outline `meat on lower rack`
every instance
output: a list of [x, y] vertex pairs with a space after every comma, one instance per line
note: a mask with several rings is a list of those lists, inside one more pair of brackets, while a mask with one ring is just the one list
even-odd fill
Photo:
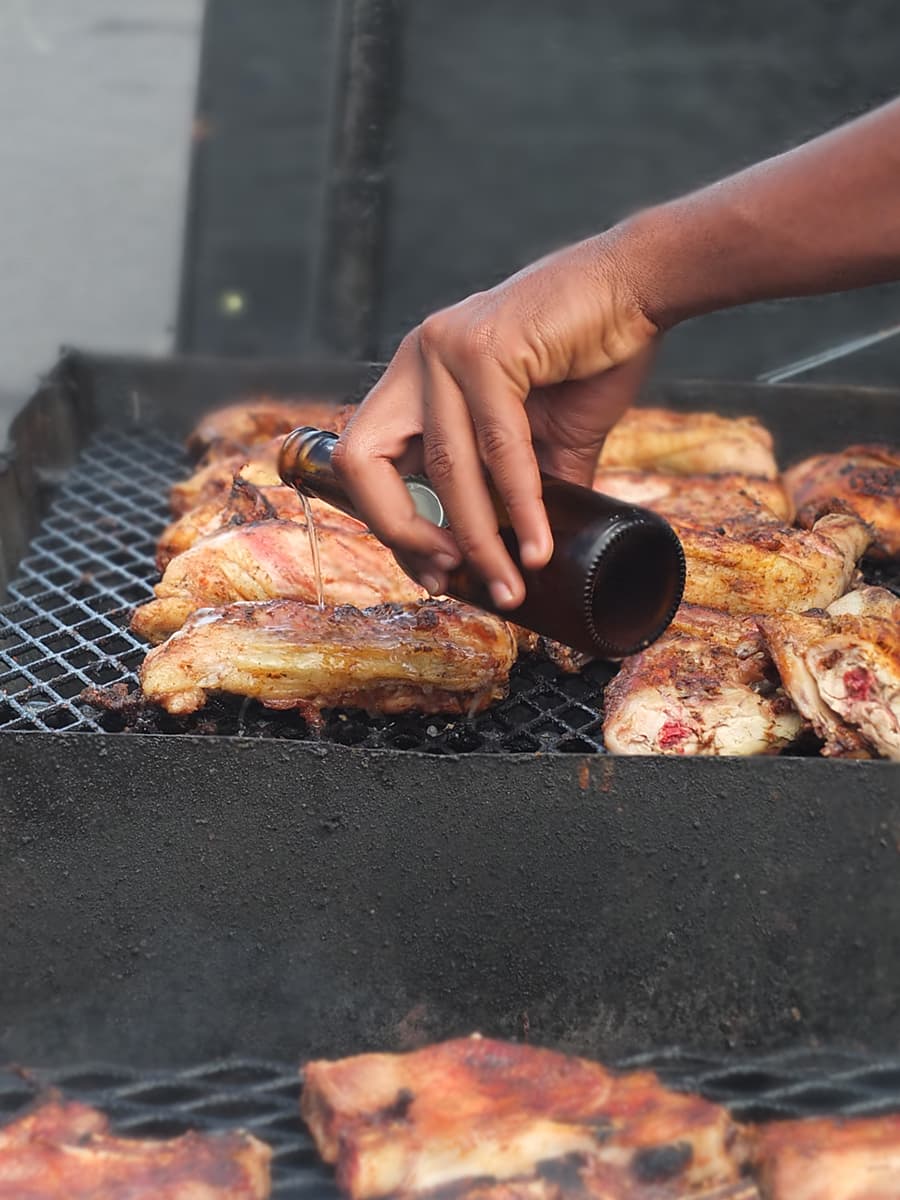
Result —
[[675, 475], [658, 472], [602, 467], [595, 472], [593, 489], [624, 501], [650, 509], [667, 519], [678, 519], [699, 525], [714, 526], [723, 520], [739, 518], [754, 518], [762, 523], [791, 521], [793, 514], [792, 503], [781, 481], [733, 473], [718, 475]]
[[719, 1200], [756, 1197], [755, 1188], [742, 1178], [743, 1149], [739, 1133], [725, 1109], [700, 1098], [668, 1091], [651, 1072], [615, 1075], [596, 1063], [529, 1046], [472, 1037], [453, 1040], [405, 1054], [368, 1054], [333, 1062], [312, 1062], [305, 1066], [301, 1110], [324, 1160], [336, 1166], [338, 1184], [352, 1200], [371, 1200], [386, 1196], [406, 1200], [435, 1194], [461, 1200], [589, 1198], [600, 1200], [673, 1200], [693, 1196]]
[[810, 528], [823, 513], [837, 511], [853, 512], [873, 527], [874, 539], [869, 554], [881, 558], [900, 557], [900, 448], [883, 445], [851, 446], [840, 453], [813, 456], [797, 464], [785, 473], [784, 480], [796, 506], [798, 523]]
[[679, 520], [670, 521], [684, 548], [687, 570], [684, 600], [688, 603], [735, 614], [798, 612], [829, 605], [847, 591], [857, 575], [857, 564], [871, 541], [871, 531], [857, 518], [848, 514], [830, 514], [818, 520], [811, 531], [739, 519], [723, 521], [718, 528], [702, 528]]
[[270, 1195], [270, 1148], [247, 1133], [208, 1134], [190, 1133], [167, 1141], [134, 1139], [112, 1136], [106, 1116], [86, 1106], [51, 1098], [27, 1115], [0, 1129], [0, 1200], [266, 1200]]
[[752, 417], [728, 418], [709, 412], [686, 413], [660, 408], [633, 408], [628, 410], [607, 436], [599, 460], [600, 467], [620, 467], [685, 475], [737, 473], [774, 480], [778, 475], [771, 433]]
[[193, 458], [220, 458], [235, 452], [245, 452], [250, 448], [278, 436], [283, 436], [300, 425], [339, 431], [347, 424], [347, 407], [339, 404], [333, 399], [312, 397], [289, 400], [261, 397], [256, 399], [232, 404], [212, 411], [200, 420], [186, 441], [186, 448]]
[[883, 588], [865, 587], [847, 594], [823, 612], [762, 617], [758, 625], [781, 675], [785, 689], [825, 743], [826, 756], [868, 757], [875, 753], [900, 761], [900, 599]]
[[411, 711], [473, 715], [506, 695], [509, 673], [516, 656], [515, 640], [506, 622], [457, 602], [436, 601], [415, 605], [384, 605], [363, 611], [349, 607], [326, 608], [285, 600], [262, 603], [240, 603], [196, 613], [167, 642], [149, 652], [139, 673], [144, 696], [176, 715], [200, 710], [210, 693], [222, 692], [254, 698], [271, 708], [299, 710], [311, 723], [318, 723], [323, 708], [343, 706], [363, 709], [372, 714], [397, 714]]
[[[189, 615], [196, 610], [224, 605], [232, 602], [283, 599], [317, 602], [316, 583], [307, 525], [295, 521], [269, 520], [222, 529], [171, 560], [155, 590], [157, 598], [139, 607], [132, 616], [131, 629], [153, 643], [159, 643], [182, 626]], [[360, 525], [318, 527], [319, 552], [325, 602], [330, 605], [351, 605], [364, 609], [382, 603], [409, 603], [426, 598], [426, 593], [405, 574], [387, 549]]]
[[777, 753], [797, 740], [804, 722], [783, 690], [755, 620], [682, 604], [669, 630], [648, 649], [626, 660], [605, 691], [603, 737], [609, 752], [622, 755], [752, 755]]

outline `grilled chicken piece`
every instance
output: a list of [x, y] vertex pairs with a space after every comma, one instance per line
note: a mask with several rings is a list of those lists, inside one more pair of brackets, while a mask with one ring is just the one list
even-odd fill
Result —
[[668, 519], [676, 519], [703, 526], [714, 526], [726, 519], [755, 518], [760, 522], [789, 521], [793, 520], [793, 506], [787, 493], [780, 481], [739, 474], [677, 476], [655, 472], [599, 467], [595, 474], [592, 488], [623, 501], [645, 507]]
[[[189, 549], [197, 542], [221, 529], [266, 520], [290, 520], [306, 526], [306, 519], [300, 497], [294, 488], [285, 486], [258, 487], [237, 475], [224, 502], [213, 500], [185, 513], [167, 526], [157, 542], [156, 564], [162, 574], [173, 558]], [[365, 532], [365, 525], [318, 499], [311, 498], [309, 502], [318, 529], [341, 529], [351, 532]]]
[[[240, 601], [262, 601], [281, 598], [316, 603], [316, 585], [308, 532], [304, 522], [268, 520], [224, 529], [209, 536], [172, 560], [154, 590], [158, 598], [139, 607], [132, 617], [131, 630], [157, 644], [181, 627], [192, 611]], [[317, 527], [325, 603], [332, 605], [353, 605], [360, 609], [387, 602], [411, 603], [425, 598], [426, 593], [403, 572], [390, 552], [360, 525], [355, 529], [336, 526]]]
[[804, 723], [781, 687], [754, 619], [682, 605], [666, 634], [646, 650], [626, 660], [605, 692], [604, 742], [609, 752], [621, 755], [751, 755], [776, 753], [795, 741]]
[[740, 1197], [754, 1194], [727, 1188], [740, 1180], [739, 1134], [724, 1109], [699, 1098], [670, 1092], [650, 1073], [615, 1076], [598, 1064], [533, 1047], [472, 1037], [454, 1040], [406, 1054], [367, 1054], [334, 1062], [316, 1061], [305, 1065], [301, 1110], [324, 1160], [336, 1165], [338, 1185], [354, 1200], [388, 1196], [408, 1200], [438, 1192], [452, 1197], [543, 1200], [584, 1195], [608, 1198]]
[[600, 466], [627, 468], [685, 475], [738, 473], [775, 480], [778, 475], [771, 434], [756, 420], [748, 417], [726, 418], [710, 412], [685, 413], [659, 408], [631, 408], [608, 434], [599, 458]]
[[282, 482], [278, 470], [278, 455], [284, 438], [278, 437], [253, 448], [250, 458], [247, 452], [230, 455], [201, 466], [188, 478], [172, 485], [169, 494], [169, 502], [173, 516], [179, 516], [199, 506], [216, 500], [222, 503], [229, 493], [237, 476], [259, 487], [280, 486]]
[[186, 441], [186, 449], [195, 459], [211, 453], [215, 458], [230, 453], [243, 453], [249, 448], [278, 436], [282, 437], [300, 425], [339, 431], [347, 422], [347, 406], [341, 406], [333, 400], [312, 397], [292, 400], [277, 400], [266, 396], [254, 400], [232, 404], [209, 413], [201, 419]]
[[765, 1200], [896, 1200], [900, 1194], [900, 1114], [870, 1118], [817, 1118], [773, 1123], [758, 1130], [753, 1155], [753, 1163]]
[[883, 445], [851, 446], [841, 453], [817, 455], [797, 464], [785, 473], [784, 480], [796, 506], [798, 523], [809, 529], [822, 514], [838, 511], [853, 512], [874, 529], [874, 540], [869, 552], [874, 557], [887, 558], [900, 556], [900, 448]]
[[871, 540], [869, 528], [852, 515], [832, 514], [821, 518], [810, 531], [759, 523], [754, 520], [724, 520], [718, 528], [702, 528], [674, 519], [670, 522], [681, 540], [685, 554], [687, 571], [684, 598], [688, 603], [736, 614], [795, 612], [826, 606], [845, 593], [856, 575], [857, 564]]
[[868, 587], [849, 593], [824, 612], [763, 617], [758, 624], [780, 673], [785, 687], [798, 708], [825, 742], [825, 756], [868, 757], [872, 752], [900, 761], [900, 600], [884, 589]]
[[163, 645], [149, 652], [140, 671], [143, 694], [175, 715], [193, 712], [202, 707], [211, 691], [254, 697], [270, 708], [297, 709], [313, 724], [319, 720], [322, 709], [336, 706], [361, 708], [372, 714], [396, 714], [406, 712], [473, 714], [506, 695], [509, 672], [516, 656], [515, 641], [505, 621], [456, 602], [426, 602], [420, 605], [385, 605], [362, 611], [348, 606], [322, 609], [290, 600], [239, 604], [198, 612]]
[[103, 1114], [82, 1105], [50, 1100], [33, 1112], [0, 1130], [0, 1200], [266, 1200], [270, 1195], [270, 1149], [261, 1142], [242, 1131], [219, 1135], [190, 1133], [164, 1142], [113, 1137]]

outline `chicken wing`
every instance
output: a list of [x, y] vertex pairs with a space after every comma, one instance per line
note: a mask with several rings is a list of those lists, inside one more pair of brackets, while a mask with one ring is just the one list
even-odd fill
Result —
[[456, 602], [427, 602], [420, 605], [385, 605], [363, 611], [349, 607], [319, 609], [292, 600], [238, 604], [197, 612], [167, 642], [148, 653], [140, 673], [143, 696], [175, 714], [191, 713], [202, 707], [211, 691], [254, 697], [270, 708], [297, 709], [313, 724], [320, 720], [321, 709], [338, 706], [358, 707], [372, 714], [396, 714], [406, 712], [473, 714], [506, 695], [509, 671], [516, 657], [515, 639], [504, 621]]
[[177, 517], [203, 504], [213, 501], [224, 502], [237, 476], [260, 487], [271, 486], [280, 486], [282, 482], [278, 470], [278, 455], [284, 438], [278, 437], [253, 448], [251, 457], [245, 452], [230, 455], [200, 466], [189, 478], [175, 482], [170, 489], [169, 501], [172, 514]]
[[336, 1164], [338, 1184], [352, 1200], [389, 1196], [402, 1200], [438, 1193], [475, 1200], [543, 1200], [579, 1196], [622, 1200], [626, 1198], [725, 1197], [753, 1196], [739, 1188], [741, 1154], [736, 1129], [725, 1110], [700, 1098], [668, 1092], [650, 1072], [616, 1076], [595, 1063], [528, 1046], [472, 1037], [453, 1040], [406, 1054], [368, 1054], [335, 1062], [312, 1062], [305, 1066], [301, 1110], [325, 1162]]
[[777, 675], [754, 620], [682, 604], [668, 632], [645, 651], [626, 660], [605, 692], [604, 742], [609, 752], [622, 755], [752, 755], [777, 753], [796, 740], [804, 722], [779, 685]]
[[[224, 528], [266, 520], [291, 520], [306, 526], [306, 519], [300, 497], [294, 488], [283, 486], [257, 487], [239, 475], [234, 478], [231, 490], [224, 501], [212, 500], [186, 512], [168, 525], [160, 536], [157, 545], [156, 564], [160, 573], [164, 572], [170, 561], [204, 538]], [[359, 522], [320, 500], [311, 497], [309, 502], [317, 527], [323, 529], [341, 528], [351, 532], [365, 532], [365, 527]]]
[[667, 519], [678, 519], [698, 525], [714, 526], [726, 519], [754, 518], [761, 522], [792, 521], [793, 506], [781, 481], [733, 473], [718, 475], [676, 475], [620, 468], [598, 467], [593, 484], [593, 489], [621, 500], [650, 509]]
[[873, 557], [887, 558], [900, 556], [900, 448], [883, 445], [851, 446], [841, 453], [817, 455], [797, 464], [785, 473], [784, 480], [796, 506], [798, 523], [809, 529], [822, 514], [838, 511], [854, 513], [874, 529], [874, 540], [869, 552]]
[[855, 517], [847, 514], [830, 514], [817, 521], [813, 529], [808, 531], [743, 519], [724, 520], [718, 528], [701, 528], [672, 518], [672, 525], [684, 548], [687, 572], [684, 599], [688, 603], [736, 614], [794, 612], [826, 606], [845, 593], [857, 574], [857, 564], [871, 540], [870, 529]]
[[599, 458], [601, 468], [618, 467], [687, 475], [737, 473], [775, 480], [778, 475], [771, 434], [754, 417], [726, 418], [710, 412], [683, 413], [661, 408], [631, 408], [608, 434]]
[[50, 1100], [31, 1114], [0, 1130], [0, 1200], [247, 1200], [266, 1200], [270, 1195], [270, 1149], [247, 1133], [209, 1134], [190, 1133], [165, 1141], [113, 1137], [104, 1115], [82, 1105]]
[[310, 426], [339, 432], [347, 422], [348, 406], [342, 406], [333, 399], [315, 397], [279, 400], [269, 397], [260, 398], [232, 404], [209, 413], [201, 419], [186, 441], [187, 450], [195, 459], [211, 453], [215, 457], [222, 457], [229, 453], [244, 453], [250, 448], [278, 436], [283, 436], [298, 426]]
[[862, 588], [848, 594], [824, 612], [761, 617], [758, 624], [792, 700], [825, 742], [824, 755], [867, 758], [872, 752], [900, 761], [900, 600], [882, 588]]
[[817, 1118], [773, 1123], [759, 1130], [752, 1156], [754, 1168], [766, 1200], [896, 1200], [900, 1194], [900, 1114], [869, 1118]]
[[[154, 644], [162, 641], [182, 625], [193, 611], [238, 601], [262, 601], [281, 598], [316, 603], [317, 593], [309, 537], [305, 523], [281, 520], [267, 520], [250, 524], [223, 528], [171, 560], [155, 590], [157, 599], [140, 606], [133, 615], [130, 629]], [[324, 599], [328, 605], [354, 605], [360, 609], [387, 602], [411, 603], [425, 598], [426, 593], [402, 571], [390, 551], [360, 525], [355, 529], [336, 526], [317, 527]]]

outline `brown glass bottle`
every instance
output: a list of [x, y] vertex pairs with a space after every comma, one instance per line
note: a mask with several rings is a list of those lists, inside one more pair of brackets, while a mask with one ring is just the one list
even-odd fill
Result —
[[[543, 498], [554, 541], [554, 552], [548, 564], [536, 572], [521, 567], [517, 541], [505, 508], [489, 482], [501, 536], [526, 585], [526, 599], [514, 610], [497, 609], [484, 582], [466, 565], [451, 574], [448, 589], [450, 595], [497, 614], [525, 628], [595, 657], [622, 658], [652, 643], [667, 628], [682, 598], [686, 566], [681, 545], [670, 526], [655, 513], [543, 474]], [[330, 459], [338, 435], [320, 430], [301, 427], [287, 436], [280, 452], [279, 469], [282, 480], [302, 493], [319, 498], [352, 515], [358, 515], [334, 471]], [[439, 498], [426, 479], [414, 477], [405, 481], [420, 514], [438, 525], [447, 525]]]

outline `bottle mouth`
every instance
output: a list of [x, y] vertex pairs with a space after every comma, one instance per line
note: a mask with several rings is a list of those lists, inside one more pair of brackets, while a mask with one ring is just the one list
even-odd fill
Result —
[[639, 525], [629, 523], [613, 533], [592, 566], [585, 586], [584, 603], [588, 629], [601, 657], [620, 659], [638, 652], [656, 640], [671, 623], [683, 596], [686, 570], [683, 548], [671, 527], [661, 519], [649, 519]]

